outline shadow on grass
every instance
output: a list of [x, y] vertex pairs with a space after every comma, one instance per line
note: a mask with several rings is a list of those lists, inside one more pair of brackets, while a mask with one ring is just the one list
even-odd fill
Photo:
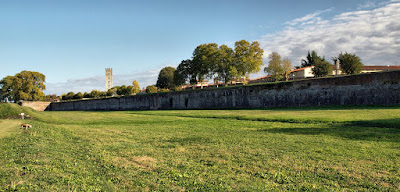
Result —
[[352, 121], [346, 123], [354, 126], [369, 127], [392, 128], [395, 128], [400, 129], [400, 118], [395, 118], [391, 119], [386, 119], [368, 120], [364, 120]]
[[214, 115], [210, 114], [202, 115], [194, 115], [172, 114], [157, 114], [135, 113], [128, 113], [131, 114], [149, 116], [164, 116], [177, 117], [188, 118], [219, 119], [232, 120], [255, 121], [277, 122], [288, 123], [326, 123], [341, 124], [345, 123], [347, 125], [353, 126], [370, 127], [393, 128], [400, 128], [400, 118], [387, 119], [367, 120], [347, 121], [343, 122], [339, 122], [327, 120], [310, 119], [290, 118], [276, 118], [250, 117], [238, 115]]
[[275, 128], [265, 129], [259, 130], [263, 132], [276, 133], [294, 135], [327, 135], [353, 140], [377, 141], [386, 142], [400, 142], [400, 129], [394, 128], [388, 128], [372, 126], [360, 126], [361, 124], [374, 125], [370, 123], [364, 122], [357, 122], [353, 124], [352, 123], [348, 124], [332, 124], [328, 125], [324, 128]]

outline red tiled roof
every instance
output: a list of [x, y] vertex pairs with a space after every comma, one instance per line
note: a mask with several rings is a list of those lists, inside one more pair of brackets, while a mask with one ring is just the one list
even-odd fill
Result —
[[263, 79], [269, 79], [267, 78], [271, 77], [271, 75], [268, 75], [266, 76], [261, 77], [257, 78], [248, 80], [251, 81]]
[[297, 69], [290, 71], [290, 73], [304, 70], [307, 68], [311, 68], [313, 66], [307, 66], [309, 67], [305, 67]]

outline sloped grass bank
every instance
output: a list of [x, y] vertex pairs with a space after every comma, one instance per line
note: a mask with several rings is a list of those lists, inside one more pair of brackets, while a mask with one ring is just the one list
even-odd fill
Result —
[[35, 112], [35, 120], [30, 122], [34, 126], [30, 130], [0, 138], [0, 191], [16, 190], [21, 191], [169, 191], [274, 191], [291, 190], [314, 191], [400, 191], [400, 127], [398, 123], [400, 108], [386, 108], [277, 109], [271, 110], [211, 110], [189, 111], [133, 111], [111, 112]]
[[22, 107], [16, 104], [12, 103], [0, 103], [0, 119], [4, 119], [8, 118], [13, 119], [19, 118], [19, 114], [24, 113], [30, 115], [31, 115], [35, 112], [34, 111], [32, 108], [26, 107]]

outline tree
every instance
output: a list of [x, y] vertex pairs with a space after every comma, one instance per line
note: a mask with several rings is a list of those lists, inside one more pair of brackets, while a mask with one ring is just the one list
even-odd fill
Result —
[[292, 64], [290, 60], [287, 58], [285, 58], [282, 62], [282, 67], [284, 76], [286, 81], [290, 80], [289, 79], [289, 75], [292, 68]]
[[76, 93], [73, 97], [73, 99], [79, 100], [83, 98], [83, 94], [80, 92]]
[[234, 52], [232, 49], [225, 45], [221, 45], [218, 50], [215, 63], [215, 69], [214, 71], [217, 75], [217, 80], [220, 80], [224, 82], [224, 85], [228, 85], [226, 84], [233, 79], [233, 78], [238, 76], [237, 70], [235, 66], [233, 61], [234, 59]]
[[282, 77], [282, 73], [284, 72], [282, 64], [281, 57], [277, 52], [273, 52], [267, 57], [270, 59], [268, 67], [265, 68], [264, 71], [270, 74], [272, 79], [275, 81], [277, 81], [281, 79]]
[[47, 87], [44, 85], [45, 81], [45, 75], [38, 72], [28, 71], [22, 71], [14, 76], [8, 76], [4, 78], [0, 81], [0, 87], [1, 93], [3, 98], [8, 98], [8, 100], [21, 101], [19, 100], [33, 101], [42, 100], [46, 95], [42, 92]]
[[140, 92], [140, 86], [138, 82], [138, 81], [135, 80], [132, 82], [133, 86], [133, 93], [137, 94], [138, 93]]
[[106, 93], [106, 96], [110, 97], [115, 95], [117, 90], [116, 88], [110, 88], [112, 89], [108, 89]]
[[322, 58], [318, 56], [316, 51], [312, 51], [310, 54], [310, 51], [308, 51], [307, 60], [304, 60], [303, 58], [302, 62], [301, 67], [304, 67], [313, 66], [317, 60], [322, 60]]
[[[120, 86], [116, 86], [112, 88], [113, 90], [112, 94], [113, 93], [116, 93], [118, 95], [131, 95], [134, 91], [134, 86], [129, 86], [124, 85]], [[104, 94], [107, 95], [107, 92]], [[110, 94], [109, 92], [108, 94]]]
[[70, 100], [74, 99], [74, 97], [75, 93], [73, 92], [68, 92], [66, 95], [66, 99], [64, 100]]
[[[207, 44], [204, 44], [197, 46], [193, 53], [193, 58], [191, 64], [191, 70], [192, 74], [190, 75], [195, 76], [197, 81], [202, 83], [207, 78], [212, 78], [212, 75], [213, 77], [216, 66], [216, 64], [218, 52], [218, 45], [215, 43], [211, 43]], [[196, 82], [191, 82], [194, 83], [198, 83]]]
[[332, 74], [332, 66], [329, 62], [324, 59], [320, 60], [321, 59], [316, 59], [314, 63], [314, 68], [312, 70], [315, 77], [323, 77], [329, 75], [331, 72]]
[[159, 72], [158, 79], [156, 85], [157, 87], [162, 88], [172, 89], [175, 86], [174, 81], [174, 76], [175, 68], [171, 67], [165, 67]]
[[90, 98], [91, 97], [90, 94], [91, 93], [85, 92], [84, 91], [83, 98]]
[[360, 58], [354, 54], [351, 54], [346, 52], [345, 54], [340, 53], [338, 58], [340, 62], [341, 68], [343, 72], [350, 75], [360, 73], [363, 65]]
[[150, 85], [146, 87], [146, 93], [157, 93], [158, 90], [156, 86], [152, 85]]
[[99, 98], [101, 94], [101, 92], [97, 90], [92, 90], [90, 94], [90, 98]]
[[176, 86], [180, 86], [186, 83], [187, 81], [192, 82], [192, 78], [193, 74], [192, 69], [192, 60], [188, 59], [186, 60], [182, 60], [180, 64], [178, 66], [174, 73], [174, 83]]
[[250, 43], [244, 40], [239, 41], [235, 42], [235, 46], [234, 65], [236, 69], [238, 77], [247, 77], [250, 73], [254, 73], [259, 71], [261, 70], [261, 66], [263, 66], [263, 62], [262, 56], [264, 51], [259, 47], [259, 43], [256, 41]]

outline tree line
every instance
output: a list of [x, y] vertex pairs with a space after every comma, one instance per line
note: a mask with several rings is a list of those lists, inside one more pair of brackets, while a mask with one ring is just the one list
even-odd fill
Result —
[[[334, 64], [339, 60], [341, 71], [346, 74], [353, 75], [361, 72], [363, 65], [360, 58], [354, 54], [348, 53], [340, 53], [338, 57], [332, 57], [333, 65], [326, 60], [325, 57], [318, 56], [317, 51], [309, 51], [305, 59], [303, 59], [299, 68], [313, 66], [312, 71], [315, 77], [324, 77], [332, 74]], [[273, 81], [278, 81], [283, 79], [288, 80], [288, 76], [291, 70], [291, 62], [287, 59], [281, 60], [281, 56], [276, 52], [272, 52], [269, 56], [269, 65], [263, 70], [270, 74]]]
[[186, 84], [194, 85], [198, 83], [204, 83], [206, 79], [212, 79], [216, 81], [221, 81], [223, 85], [226, 85], [233, 80], [242, 78], [245, 79], [252, 73], [260, 71], [263, 64], [262, 56], [264, 51], [260, 47], [259, 43], [257, 41], [249, 42], [245, 40], [236, 41], [233, 49], [225, 45], [219, 45], [215, 43], [202, 44], [196, 47], [192, 54], [192, 58], [181, 61], [181, 62], [176, 69], [172, 67], [165, 67], [160, 71], [156, 85], [156, 87], [163, 89], [168, 89], [172, 90], [179, 89], [179, 86]]
[[[156, 84], [147, 86], [145, 90], [146, 93], [166, 92], [172, 90], [180, 90], [180, 87], [185, 84], [191, 84], [193, 88], [198, 83], [202, 84], [207, 79], [212, 79], [216, 81], [218, 87], [218, 82], [222, 81], [222, 85], [226, 86], [234, 80], [241, 79], [246, 80], [250, 74], [260, 71], [263, 64], [263, 51], [259, 46], [259, 42], [250, 42], [242, 40], [236, 42], [233, 49], [225, 45], [219, 45], [215, 43], [201, 44], [193, 51], [192, 58], [181, 61], [177, 68], [169, 67], [165, 67], [160, 70]], [[45, 75], [38, 72], [28, 71], [22, 71], [14, 76], [7, 76], [0, 81], [0, 99], [6, 98], [10, 101], [18, 101], [22, 100], [29, 101], [46, 100], [50, 101], [59, 98], [63, 100], [77, 100], [85, 98], [97, 98], [137, 94], [141, 92], [139, 84], [135, 79], [131, 85], [116, 86], [106, 91], [93, 90], [90, 92], [79, 93], [69, 92], [60, 96], [52, 95], [45, 95], [42, 91], [46, 89], [45, 82]], [[292, 65], [291, 61], [287, 58], [283, 58], [276, 52], [272, 52], [268, 57], [269, 61], [268, 66], [264, 68], [265, 72], [271, 75], [272, 81], [288, 80]], [[314, 66], [312, 70], [315, 77], [323, 77], [331, 74], [333, 65], [326, 60], [325, 57], [318, 56], [316, 51], [309, 51], [305, 59], [302, 60], [300, 67]], [[338, 57], [332, 57], [335, 64], [339, 59], [342, 72], [346, 74], [358, 74], [362, 69], [362, 64], [360, 58], [354, 54], [346, 53], [340, 53]]]

